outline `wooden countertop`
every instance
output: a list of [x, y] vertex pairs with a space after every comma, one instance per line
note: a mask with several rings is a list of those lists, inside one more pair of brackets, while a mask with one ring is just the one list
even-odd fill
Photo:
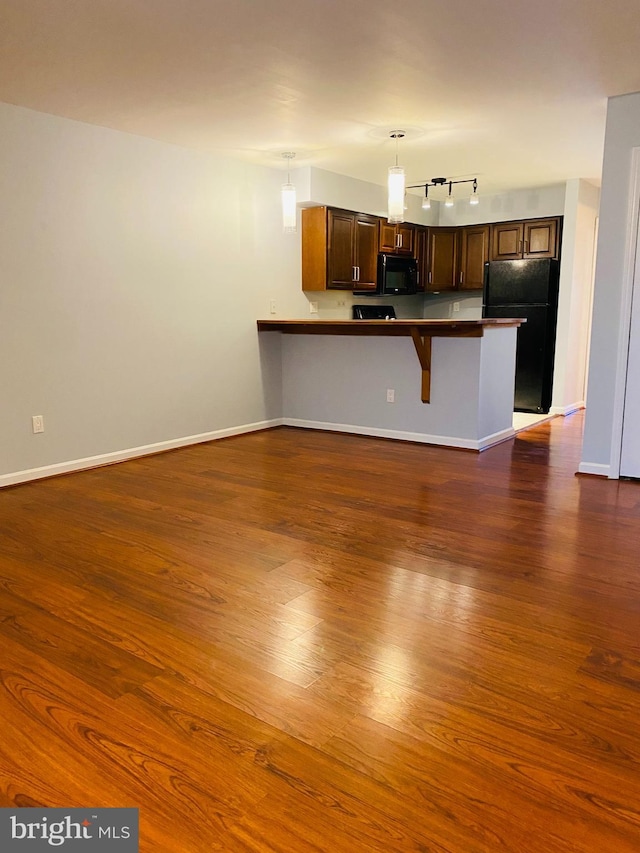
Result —
[[419, 337], [481, 337], [485, 328], [498, 327], [517, 327], [527, 320], [520, 318], [484, 318], [473, 320], [426, 319], [368, 320], [288, 320], [266, 319], [257, 321], [258, 331], [277, 331], [290, 334], [357, 335], [364, 336], [400, 336], [415, 337], [416, 333]]

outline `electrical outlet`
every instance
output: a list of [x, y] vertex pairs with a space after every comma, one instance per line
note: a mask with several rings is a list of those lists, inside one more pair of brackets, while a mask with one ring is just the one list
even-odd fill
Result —
[[318, 312], [318, 302], [313, 302], [313, 301], [309, 303], [309, 310], [311, 314], [317, 314]]
[[386, 396], [387, 394], [386, 398], [388, 403], [394, 403], [395, 401], [395, 390], [393, 389], [387, 389]]
[[275, 299], [271, 299], [269, 303], [269, 310], [271, 314], [276, 314], [276, 301]]
[[346, 305], [346, 300], [342, 299], [338, 299], [337, 302], [337, 307], [345, 307]]
[[43, 415], [33, 415], [32, 418], [32, 429], [34, 434], [43, 433], [44, 431], [44, 419]]
[[453, 305], [453, 312], [459, 312], [460, 310], [460, 302], [454, 302]]

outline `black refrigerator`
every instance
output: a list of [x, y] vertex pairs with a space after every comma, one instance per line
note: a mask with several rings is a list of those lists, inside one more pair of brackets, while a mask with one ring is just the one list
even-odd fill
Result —
[[559, 275], [559, 261], [552, 259], [494, 261], [486, 263], [484, 274], [483, 317], [521, 317], [527, 321], [518, 328], [517, 337], [515, 392], [515, 411], [548, 413], [551, 402], [556, 330]]

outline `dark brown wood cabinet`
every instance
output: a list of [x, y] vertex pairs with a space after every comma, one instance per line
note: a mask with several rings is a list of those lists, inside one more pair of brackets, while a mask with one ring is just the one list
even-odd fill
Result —
[[558, 220], [555, 219], [524, 221], [523, 258], [559, 258]]
[[429, 229], [428, 246], [429, 266], [425, 288], [426, 292], [431, 292], [456, 289], [458, 275], [459, 245], [459, 229], [455, 227], [434, 227]]
[[540, 258], [559, 258], [559, 218], [545, 219], [518, 221], [502, 223], [497, 223], [491, 226], [491, 241], [490, 260], [510, 260]]
[[482, 290], [485, 261], [542, 258], [559, 258], [562, 217], [453, 227], [426, 226], [407, 223], [391, 224], [375, 216], [335, 208], [315, 207], [302, 210], [302, 288], [306, 291], [339, 290], [374, 291], [376, 287], [378, 251], [413, 255], [418, 261], [418, 290], [423, 292]]
[[375, 290], [377, 286], [377, 271], [379, 228], [379, 218], [362, 214], [355, 215], [354, 263], [356, 275], [354, 289], [361, 290]]
[[326, 207], [314, 207], [302, 210], [302, 289], [306, 291], [321, 291], [329, 289], [348, 290], [376, 290], [379, 225], [379, 217]]
[[380, 237], [379, 248], [380, 252], [399, 254], [414, 255], [416, 250], [416, 226], [407, 223], [397, 224], [392, 224], [383, 219], [380, 224]]
[[484, 274], [484, 265], [489, 259], [489, 248], [490, 226], [486, 225], [466, 226], [461, 229], [461, 238], [460, 261], [458, 281], [458, 289], [463, 290], [474, 290], [483, 288]]
[[415, 228], [415, 236], [414, 240], [415, 254], [418, 269], [417, 280], [417, 286], [418, 292], [424, 292], [427, 286], [429, 270], [429, 227], [418, 225]]

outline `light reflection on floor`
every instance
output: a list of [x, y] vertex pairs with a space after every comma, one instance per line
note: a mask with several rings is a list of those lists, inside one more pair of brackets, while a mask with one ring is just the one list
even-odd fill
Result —
[[557, 416], [549, 414], [540, 414], [520, 412], [513, 412], [513, 428], [516, 433], [550, 420]]

